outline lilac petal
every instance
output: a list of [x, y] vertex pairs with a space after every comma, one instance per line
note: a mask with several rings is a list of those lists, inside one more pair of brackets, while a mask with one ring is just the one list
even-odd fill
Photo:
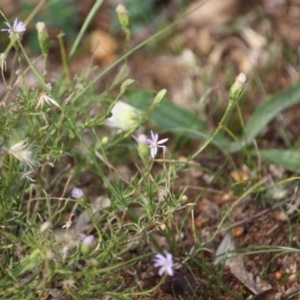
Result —
[[17, 25], [18, 23], [18, 19], [17, 17], [14, 21], [13, 26], [14, 29]]
[[159, 275], [162, 276], [165, 270], [165, 267], [161, 267], [158, 272]]
[[84, 194], [81, 188], [74, 187], [71, 192], [71, 194], [72, 198], [77, 199], [81, 198]]
[[156, 267], [161, 265], [161, 262], [165, 260], [165, 257], [161, 254], [157, 254], [155, 255], [154, 264], [155, 262], [154, 266]]
[[153, 132], [152, 130], [151, 133], [152, 141], [155, 141], [155, 143], [158, 139], [158, 134]]
[[157, 142], [157, 144], [162, 144], [166, 142], [167, 140], [168, 142], [168, 138], [164, 138], [166, 139], [163, 139]]
[[151, 150], [151, 155], [154, 159], [157, 153], [157, 147], [152, 147]]
[[169, 275], [172, 276], [173, 276], [174, 273], [172, 267], [170, 266], [168, 266], [166, 270]]
[[169, 264], [173, 264], [173, 259], [171, 258], [173, 258], [172, 254], [171, 254], [167, 252], [166, 253], [166, 259], [171, 263]]
[[166, 273], [171, 276], [174, 274], [173, 269], [173, 263], [172, 254], [165, 252], [165, 255], [160, 254], [156, 254], [155, 256], [154, 263], [154, 267], [160, 267], [158, 273], [161, 277], [164, 273]]
[[26, 29], [25, 24], [23, 22], [19, 22], [18, 27], [17, 25], [17, 30], [18, 32], [23, 31], [27, 30]]
[[94, 236], [92, 235], [88, 235], [82, 238], [82, 243], [87, 246], [90, 247], [92, 247], [96, 245], [96, 240]]
[[153, 265], [154, 267], [158, 267], [161, 266], [161, 262], [159, 261], [155, 261]]

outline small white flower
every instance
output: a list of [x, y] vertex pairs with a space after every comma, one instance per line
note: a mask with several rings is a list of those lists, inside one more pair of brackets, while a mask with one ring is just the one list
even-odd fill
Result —
[[164, 143], [169, 140], [168, 139], [168, 138], [163, 139], [159, 141], [158, 139], [159, 137], [157, 133], [153, 133], [151, 130], [151, 135], [152, 139], [147, 139], [147, 144], [148, 144], [151, 151], [151, 155], [154, 159], [158, 151], [158, 148], [163, 148], [165, 152], [166, 146], [162, 145]]
[[126, 131], [133, 128], [137, 126], [142, 117], [142, 112], [139, 110], [124, 102], [120, 101], [118, 101], [113, 108], [111, 112], [111, 116], [105, 121], [105, 124], [110, 127], [117, 128], [121, 131]]
[[26, 26], [25, 26], [24, 22], [20, 21], [19, 22], [17, 18], [14, 21], [12, 28], [11, 25], [7, 22], [3, 22], [7, 25], [8, 29], [1, 29], [1, 31], [8, 31], [9, 33], [9, 38], [11, 38], [13, 34], [17, 34], [16, 35], [19, 39], [19, 33], [24, 32], [26, 30]]
[[165, 251], [165, 256], [164, 256], [161, 254], [156, 254], [155, 256], [154, 263], [154, 267], [160, 267], [158, 273], [161, 277], [165, 271], [168, 275], [173, 276], [174, 272], [173, 271], [173, 261], [172, 254], [169, 253]]
[[12, 155], [18, 160], [21, 162], [23, 162], [33, 169], [35, 167], [39, 165], [39, 163], [33, 158], [34, 154], [32, 150], [32, 146], [28, 143], [27, 139], [23, 140], [21, 140], [21, 141], [11, 146], [8, 152], [8, 153]]
[[44, 92], [41, 93], [36, 106], [35, 110], [36, 110], [40, 107], [42, 108], [46, 102], [49, 106], [50, 104], [51, 103], [59, 108], [60, 108], [59, 104], [53, 99], [50, 97]]
[[77, 199], [81, 198], [84, 194], [82, 189], [80, 188], [74, 187], [71, 192], [71, 194], [72, 198]]
[[62, 229], [64, 229], [64, 228], [68, 230], [71, 226], [72, 225], [72, 221], [68, 221], [65, 223], [66, 224], [62, 226]]

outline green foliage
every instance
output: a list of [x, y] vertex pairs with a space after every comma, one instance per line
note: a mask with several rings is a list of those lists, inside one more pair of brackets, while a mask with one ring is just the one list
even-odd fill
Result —
[[[166, 98], [150, 115], [150, 119], [154, 121], [159, 127], [167, 131], [175, 133], [180, 133], [186, 137], [197, 139], [203, 139], [207, 129], [206, 123], [195, 115], [188, 111], [180, 107], [175, 105]], [[153, 95], [151, 92], [140, 90], [136, 90], [130, 89], [126, 95], [130, 104], [137, 108], [145, 111], [151, 104], [153, 100]]]
[[288, 170], [293, 172], [298, 173], [300, 172], [300, 151], [298, 150], [292, 149], [286, 150], [274, 149], [270, 149], [268, 150], [261, 150], [260, 149], [259, 154], [262, 158], [275, 164], [281, 165], [285, 170]]
[[244, 134], [238, 144], [235, 143], [231, 145], [230, 150], [231, 152], [240, 150], [240, 144], [244, 145], [249, 143], [263, 131], [269, 122], [286, 109], [294, 105], [300, 101], [300, 84], [296, 83], [295, 85], [290, 87], [285, 90], [278, 93], [272, 96], [267, 100], [259, 107], [255, 111], [252, 116], [247, 123], [244, 130]]
[[[78, 32], [79, 18], [79, 13], [78, 8], [73, 1], [67, 0], [63, 1], [57, 0], [47, 0], [46, 4], [43, 9], [39, 14], [35, 16], [31, 24], [35, 25], [38, 22], [44, 22], [48, 28], [55, 28], [65, 33], [67, 41], [72, 42], [75, 38]], [[33, 25], [34, 30], [29, 31], [29, 35], [28, 38], [31, 49], [34, 53], [39, 53], [39, 45], [38, 41], [36, 37], [37, 33]], [[18, 0], [23, 13], [28, 16], [32, 12], [36, 5], [35, 3], [25, 0]]]
[[[116, 79], [106, 83], [106, 89], [97, 92], [96, 84], [111, 67], [98, 74], [91, 80], [88, 72], [79, 73], [75, 78], [70, 78], [68, 67], [84, 33], [84, 29], [74, 44], [70, 57], [62, 57], [65, 69], [60, 78], [49, 78], [46, 72], [40, 74], [34, 67], [33, 60], [26, 51], [21, 40], [17, 40], [14, 63], [10, 67], [12, 71], [20, 70], [17, 81], [10, 86], [5, 81], [7, 92], [1, 100], [0, 121], [0, 142], [1, 146], [0, 167], [0, 299], [19, 299], [25, 295], [29, 299], [41, 299], [46, 296], [62, 294], [71, 299], [92, 299], [108, 296], [114, 299], [131, 299], [138, 296], [148, 299], [167, 278], [163, 276], [156, 286], [146, 287], [142, 285], [141, 273], [153, 274], [152, 262], [153, 250], [157, 252], [171, 251], [180, 273], [189, 272], [199, 287], [198, 271], [207, 275], [207, 282], [217, 300], [223, 293], [238, 298], [222, 280], [223, 266], [215, 272], [212, 266], [213, 261], [204, 255], [205, 246], [214, 242], [227, 221], [231, 221], [232, 210], [244, 200], [254, 194], [261, 200], [268, 193], [258, 167], [253, 167], [251, 176], [235, 188], [223, 172], [228, 166], [227, 162], [235, 162], [230, 152], [240, 152], [249, 160], [258, 154], [266, 161], [281, 165], [284, 169], [297, 173], [300, 168], [300, 155], [297, 149], [252, 149], [251, 142], [259, 137], [270, 121], [277, 115], [300, 100], [300, 88], [299, 83], [271, 97], [256, 110], [244, 126], [238, 102], [244, 90], [245, 81], [240, 84], [234, 83], [225, 98], [229, 98], [227, 109], [216, 128], [209, 129], [208, 124], [191, 111], [177, 106], [165, 98], [167, 92], [164, 88], [155, 95], [150, 92], [134, 88], [134, 76], [124, 67]], [[237, 199], [221, 211], [219, 223], [206, 240], [202, 241], [194, 221], [194, 209], [205, 192], [215, 181], [219, 181], [237, 195], [229, 195]], [[35, 18], [33, 22], [43, 16], [43, 21], [50, 27], [54, 23], [70, 37], [76, 34], [76, 8], [68, 2], [49, 0], [42, 14]], [[191, 171], [209, 174], [208, 182], [194, 198], [190, 199], [185, 193], [192, 185], [183, 181], [178, 186], [178, 178]], [[139, 18], [153, 19], [155, 1], [129, 1], [127, 7], [137, 27]], [[159, 153], [157, 157], [150, 157], [149, 142], [145, 144], [145, 134], [141, 141], [138, 134], [153, 131], [153, 123], [164, 135], [162, 143], [156, 141]], [[211, 154], [214, 160], [221, 152], [227, 156], [215, 169], [201, 165], [197, 160], [202, 154], [217, 145]], [[184, 143], [188, 140], [203, 143], [196, 148], [188, 149], [188, 158], [183, 160], [180, 153], [172, 150], [174, 138]], [[237, 108], [244, 132], [239, 138], [226, 127], [228, 119]], [[82, 246], [82, 235], [93, 234], [96, 242]], [[82, 28], [86, 28], [102, 2], [98, 1]], [[188, 247], [184, 239], [190, 218], [192, 231]], [[82, 186], [84, 195], [76, 197], [71, 192], [73, 186]], [[31, 72], [36, 84], [29, 86], [26, 82], [27, 72]], [[22, 1], [24, 11], [31, 11], [34, 7], [29, 3]], [[134, 284], [128, 285], [127, 274], [134, 278]], [[47, 72], [47, 55], [44, 55], [44, 67]], [[38, 44], [36, 32], [32, 37]], [[48, 82], [55, 82], [51, 88]], [[129, 104], [123, 102], [125, 96]], [[285, 195], [285, 189], [280, 195]]]

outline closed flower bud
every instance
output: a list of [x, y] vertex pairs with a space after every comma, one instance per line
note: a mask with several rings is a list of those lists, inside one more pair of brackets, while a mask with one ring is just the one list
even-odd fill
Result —
[[160, 104], [160, 103], [163, 99], [165, 96], [167, 92], [167, 90], [165, 89], [163, 89], [159, 91], [156, 96], [153, 103], [155, 104], [153, 105], [157, 105]]
[[139, 110], [124, 102], [120, 101], [118, 101], [114, 106], [111, 112], [111, 116], [106, 120], [105, 124], [110, 127], [119, 128], [120, 131], [126, 131], [134, 128], [138, 126], [142, 119], [142, 112]]
[[245, 74], [244, 73], [240, 73], [236, 78], [234, 83], [231, 87], [230, 89], [230, 93], [229, 98], [231, 102], [235, 101], [239, 99], [247, 82], [247, 78]]
[[146, 164], [149, 158], [150, 151], [149, 148], [147, 141], [147, 136], [143, 134], [139, 134], [138, 137], [134, 137], [137, 142], [137, 147], [139, 155], [144, 163]]
[[50, 42], [48, 33], [44, 22], [39, 22], [36, 24], [36, 28], [38, 33], [38, 38], [39, 44], [41, 51], [44, 56], [47, 56], [49, 52], [49, 44]]
[[83, 238], [81, 242], [81, 246], [80, 248], [81, 252], [85, 257], [89, 256], [94, 248], [95, 248], [96, 244], [96, 240], [94, 236], [92, 235], [88, 235]]
[[130, 33], [131, 27], [131, 19], [129, 13], [124, 5], [120, 4], [116, 7], [116, 11], [118, 15], [119, 21], [122, 27], [122, 28], [126, 34]]

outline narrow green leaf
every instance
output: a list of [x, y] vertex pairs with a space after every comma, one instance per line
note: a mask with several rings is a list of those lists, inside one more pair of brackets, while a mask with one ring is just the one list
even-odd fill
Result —
[[256, 110], [253, 115], [248, 122], [245, 129], [245, 132], [247, 139], [252, 139], [258, 135], [259, 133], [263, 131], [267, 124], [281, 112], [291, 106], [297, 103], [300, 99], [300, 85], [298, 82], [297, 84], [272, 96], [262, 105], [258, 108]]
[[30, 256], [27, 257], [23, 259], [13, 272], [13, 274], [16, 278], [28, 271], [29, 271], [36, 268], [38, 266], [44, 261], [44, 256], [42, 252], [38, 249], [35, 249]]
[[269, 149], [271, 150], [261, 150], [260, 153], [261, 157], [269, 161], [278, 165], [280, 165], [286, 170], [295, 172], [299, 173], [300, 171], [300, 151], [293, 149], [289, 150]]
[[0, 288], [5, 288], [12, 285], [13, 283], [13, 278], [14, 278], [19, 281], [19, 277], [27, 272], [35, 270], [39, 270], [36, 268], [40, 267], [41, 264], [44, 260], [45, 259], [43, 254], [42, 253], [39, 249], [35, 249], [32, 253], [32, 254], [24, 258], [14, 270], [13, 269], [12, 277], [4, 277], [4, 278], [0, 280]]
[[240, 143], [232, 143], [230, 150], [232, 152], [238, 151], [241, 149], [241, 145], [244, 145], [251, 142], [255, 137], [263, 131], [268, 123], [273, 119], [281, 112], [295, 104], [300, 101], [300, 83], [298, 83], [285, 90], [281, 91], [270, 97], [267, 101], [257, 108], [252, 116], [247, 123], [245, 127], [245, 134]]

